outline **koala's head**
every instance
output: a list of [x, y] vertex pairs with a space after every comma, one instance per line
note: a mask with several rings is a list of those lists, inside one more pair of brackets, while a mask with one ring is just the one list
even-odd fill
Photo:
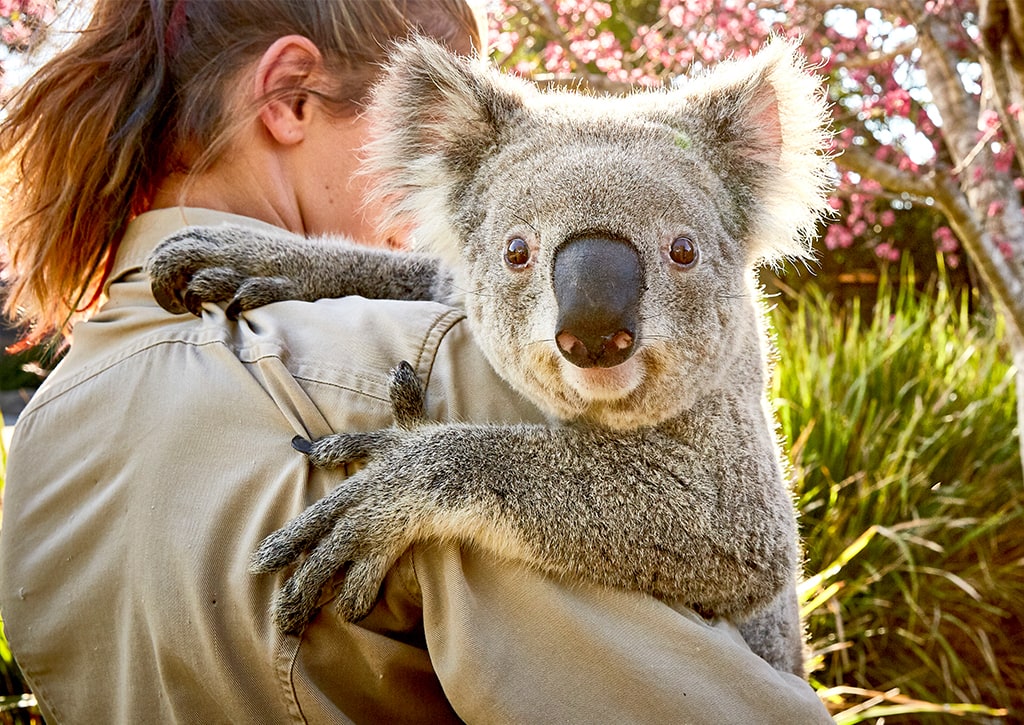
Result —
[[661, 423], [745, 376], [761, 386], [757, 296], [751, 271], [762, 262], [807, 254], [809, 240], [824, 209], [827, 165], [824, 103], [817, 83], [788, 41], [774, 40], [753, 58], [726, 62], [674, 89], [616, 98], [540, 92], [528, 83], [450, 55], [429, 41], [415, 40], [400, 48], [371, 109], [379, 136], [371, 145], [371, 168], [379, 175], [379, 191], [400, 224], [414, 224], [416, 241], [452, 263], [478, 340], [495, 368], [520, 391], [556, 415], [624, 429]]

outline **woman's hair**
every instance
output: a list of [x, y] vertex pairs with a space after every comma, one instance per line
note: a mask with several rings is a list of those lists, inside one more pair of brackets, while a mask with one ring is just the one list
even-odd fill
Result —
[[336, 85], [321, 96], [336, 113], [354, 113], [366, 101], [391, 43], [415, 33], [431, 37], [466, 55], [481, 46], [477, 23], [465, 0], [96, 0], [91, 22], [72, 46], [41, 67], [9, 101], [0, 129], [0, 187], [3, 193], [0, 232], [3, 238], [7, 315], [27, 327], [26, 341], [33, 344], [55, 333], [67, 332], [73, 320], [94, 310], [128, 220], [148, 209], [157, 185], [170, 172], [196, 172], [218, 160], [238, 119], [229, 102], [240, 77], [278, 37], [295, 34], [310, 38], [322, 52], [327, 77]]

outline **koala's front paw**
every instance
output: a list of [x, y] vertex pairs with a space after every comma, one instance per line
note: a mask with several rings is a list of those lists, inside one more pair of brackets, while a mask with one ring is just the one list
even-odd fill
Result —
[[237, 229], [212, 227], [191, 227], [178, 232], [163, 240], [147, 260], [146, 269], [150, 276], [153, 295], [163, 308], [175, 314], [187, 312], [199, 316], [204, 302], [228, 302], [227, 315], [234, 319], [243, 311], [278, 301], [298, 298], [298, 292], [293, 282], [285, 277], [268, 275], [266, 251]]
[[427, 491], [418, 492], [417, 464], [407, 453], [417, 447], [407, 439], [415, 434], [399, 431], [327, 436], [312, 443], [303, 441], [298, 445], [318, 467], [332, 467], [373, 458], [368, 466], [339, 484], [337, 488], [279, 531], [266, 538], [252, 558], [250, 569], [256, 573], [271, 573], [293, 564], [306, 555], [276, 598], [274, 616], [277, 626], [284, 632], [298, 632], [313, 614], [322, 590], [335, 575], [345, 574], [335, 602], [339, 615], [350, 622], [363, 617], [373, 606], [387, 570], [412, 542], [413, 518], [423, 521], [432, 509]]
[[218, 237], [209, 235], [202, 229], [188, 228], [170, 236], [160, 243], [147, 260], [146, 269], [150, 277], [152, 291], [157, 302], [165, 309], [175, 314], [180, 314], [188, 311], [198, 314], [203, 301], [229, 301], [245, 277], [226, 260], [225, 245]]

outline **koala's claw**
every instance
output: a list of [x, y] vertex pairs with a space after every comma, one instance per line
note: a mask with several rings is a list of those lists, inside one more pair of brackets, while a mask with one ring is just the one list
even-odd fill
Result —
[[197, 317], [201, 316], [202, 312], [202, 298], [190, 290], [187, 290], [182, 296], [184, 306], [188, 312]]
[[229, 297], [231, 301], [226, 309], [226, 315], [231, 319], [237, 319], [243, 311], [257, 308], [275, 302], [289, 300], [302, 299], [302, 296], [291, 281], [283, 277], [253, 277], [240, 282], [233, 291], [233, 297]]
[[376, 602], [381, 584], [394, 560], [401, 553], [401, 547], [393, 537], [376, 538], [374, 529], [368, 529], [367, 514], [374, 510], [362, 510], [362, 516], [348, 517], [359, 496], [356, 492], [342, 490], [333, 493], [313, 506], [285, 528], [266, 538], [252, 558], [249, 569], [254, 573], [271, 573], [294, 563], [306, 552], [306, 557], [287, 580], [275, 599], [273, 616], [275, 623], [282, 632], [291, 633], [299, 631], [312, 616], [318, 606], [323, 589], [338, 573], [344, 573], [344, 579], [337, 593], [335, 605], [339, 615], [349, 622], [366, 616]]
[[273, 619], [281, 632], [296, 634], [312, 616], [319, 602], [320, 594], [324, 585], [331, 575], [321, 576], [319, 572], [312, 572], [306, 568], [304, 564], [287, 580], [275, 599], [273, 611]]
[[[285, 634], [291, 634], [296, 635], [300, 633], [303, 627], [311, 618], [316, 607], [317, 600], [297, 602], [294, 595], [290, 596], [286, 589], [282, 589], [275, 598], [273, 608], [273, 620], [278, 630]], [[285, 588], [289, 585], [286, 581]], [[296, 593], [301, 596], [301, 592]]]
[[162, 308], [173, 314], [183, 314], [189, 311], [184, 299], [184, 292], [189, 281], [185, 276], [173, 275], [169, 277], [152, 277], [151, 289], [155, 299]]
[[204, 302], [228, 303], [227, 314], [234, 320], [243, 311], [281, 300], [306, 299], [292, 280], [283, 276], [277, 276], [258, 246], [238, 246], [237, 232], [214, 229], [189, 228], [168, 236], [155, 250], [145, 266], [151, 278], [151, 288], [157, 303], [175, 315], [188, 311], [199, 316]]
[[348, 621], [355, 621], [365, 616], [373, 607], [378, 597], [380, 587], [392, 562], [392, 556], [362, 552], [361, 535], [346, 521], [340, 521], [317, 545], [299, 566], [276, 597], [274, 605], [274, 621], [283, 632], [296, 632], [313, 616], [324, 588], [338, 573], [344, 572], [344, 578], [336, 595], [334, 606], [339, 616]]
[[[212, 280], [225, 270], [217, 254], [217, 248], [196, 237], [189, 229], [172, 235], [160, 243], [146, 264], [146, 270], [150, 277], [152, 293], [161, 307], [174, 314], [179, 314], [200, 309], [194, 300], [186, 299], [186, 294], [197, 280], [207, 277]], [[202, 295], [198, 288], [194, 292]]]
[[276, 531], [265, 538], [251, 558], [249, 568], [252, 573], [272, 573], [278, 571], [295, 562], [304, 553], [319, 545], [320, 540], [329, 535], [336, 524], [339, 517], [352, 505], [359, 493], [359, 487], [348, 485], [344, 481], [340, 486], [314, 504], [280, 530]]
[[341, 617], [348, 621], [356, 621], [367, 615], [374, 606], [380, 593], [380, 587], [391, 565], [390, 558], [378, 555], [370, 555], [352, 564], [347, 571], [335, 607]]

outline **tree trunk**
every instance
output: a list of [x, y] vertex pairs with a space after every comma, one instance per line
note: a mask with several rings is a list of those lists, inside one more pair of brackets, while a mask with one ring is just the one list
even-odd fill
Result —
[[[1013, 102], [1024, 108], [1021, 55], [1018, 34], [1022, 30], [1019, 0], [982, 0], [980, 4], [983, 45], [982, 64], [985, 72], [980, 103], [963, 89], [948, 25], [933, 15], [923, 14], [917, 28], [921, 51], [920, 64], [942, 119], [945, 146], [955, 164], [959, 185], [939, 182], [935, 198], [964, 247], [979, 270], [1000, 311], [1007, 317], [1008, 338], [1016, 368], [1018, 440], [1024, 464], [1024, 325], [1024, 213], [1011, 171], [998, 169], [990, 140], [982, 137], [979, 122], [983, 108], [998, 113], [1008, 142], [1024, 139], [1018, 119], [1007, 112]], [[1024, 167], [1024, 148], [1016, 147], [1018, 165]]]

